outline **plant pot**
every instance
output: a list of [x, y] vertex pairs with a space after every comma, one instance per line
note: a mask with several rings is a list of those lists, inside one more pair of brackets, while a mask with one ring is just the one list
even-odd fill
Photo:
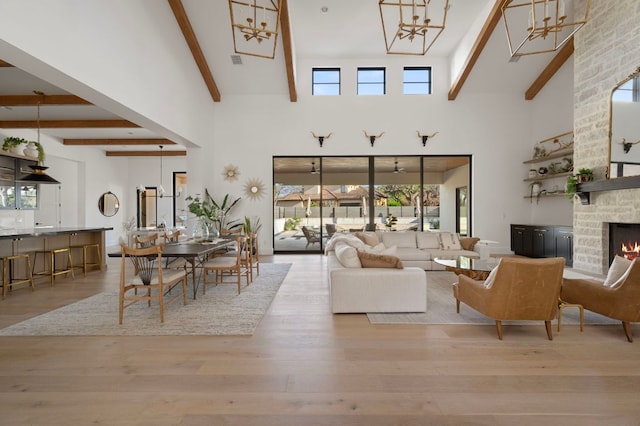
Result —
[[24, 155], [24, 151], [25, 145], [23, 144], [21, 144], [16, 146], [12, 146], [9, 148], [9, 152], [16, 155]]
[[32, 142], [31, 142], [26, 145], [26, 148], [24, 148], [22, 153], [27, 157], [34, 159], [38, 159], [39, 155], [38, 154], [38, 150], [36, 144]]

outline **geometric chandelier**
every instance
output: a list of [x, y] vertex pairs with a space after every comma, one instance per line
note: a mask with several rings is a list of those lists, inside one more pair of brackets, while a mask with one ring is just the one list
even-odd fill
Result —
[[280, 15], [279, 0], [229, 0], [230, 13], [235, 53], [274, 59], [275, 53]]
[[424, 55], [445, 28], [449, 0], [379, 0], [379, 6], [385, 42], [387, 54]]
[[511, 57], [516, 57], [555, 51], [561, 47], [583, 26], [587, 23], [588, 19], [591, 0], [583, 0], [585, 10], [577, 10], [572, 0], [506, 0], [502, 7], [502, 11]]

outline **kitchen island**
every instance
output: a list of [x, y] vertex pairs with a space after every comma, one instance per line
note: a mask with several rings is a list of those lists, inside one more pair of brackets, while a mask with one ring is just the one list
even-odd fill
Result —
[[[66, 228], [52, 227], [35, 227], [20, 229], [0, 229], [0, 257], [14, 256], [21, 254], [31, 254], [37, 251], [49, 250], [89, 244], [99, 244], [100, 250], [100, 270], [104, 270], [106, 266], [105, 255], [105, 231], [114, 229], [110, 227], [70, 227]], [[74, 265], [82, 264], [82, 254], [73, 252]], [[98, 261], [97, 257], [94, 253], [95, 258], [89, 260], [94, 263]], [[42, 269], [42, 265], [35, 265], [36, 270]], [[32, 255], [31, 262], [35, 261]]]

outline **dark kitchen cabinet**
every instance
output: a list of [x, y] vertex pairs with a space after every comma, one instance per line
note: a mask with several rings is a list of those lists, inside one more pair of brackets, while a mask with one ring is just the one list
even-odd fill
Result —
[[515, 254], [524, 256], [537, 258], [552, 257], [565, 257], [567, 266], [572, 266], [573, 242], [572, 227], [560, 226], [548, 226], [511, 224], [511, 249]]

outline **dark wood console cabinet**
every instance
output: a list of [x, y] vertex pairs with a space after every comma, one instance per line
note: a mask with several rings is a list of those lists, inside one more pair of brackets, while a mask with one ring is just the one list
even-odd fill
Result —
[[565, 257], [567, 266], [572, 266], [573, 242], [572, 227], [561, 226], [523, 225], [517, 224], [511, 224], [511, 249], [515, 254], [524, 256], [537, 258], [552, 257]]

